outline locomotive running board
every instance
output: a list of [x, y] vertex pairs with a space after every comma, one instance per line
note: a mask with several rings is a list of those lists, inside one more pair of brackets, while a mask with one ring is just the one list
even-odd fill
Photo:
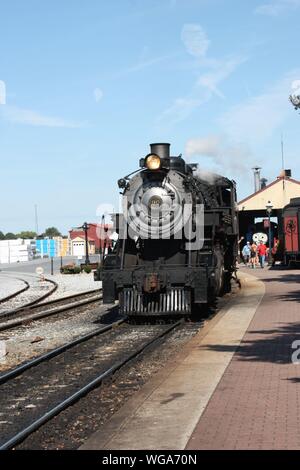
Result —
[[119, 294], [119, 300], [120, 310], [123, 314], [130, 315], [153, 315], [157, 316], [164, 315], [188, 315], [191, 311], [191, 296], [190, 291], [179, 288], [172, 288], [168, 293], [148, 294], [142, 294], [131, 288], [126, 288]]

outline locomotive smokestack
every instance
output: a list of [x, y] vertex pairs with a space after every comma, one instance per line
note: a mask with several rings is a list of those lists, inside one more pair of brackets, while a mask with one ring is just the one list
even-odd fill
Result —
[[152, 143], [154, 144], [150, 144], [151, 153], [153, 153], [157, 155], [162, 159], [169, 159], [170, 157], [170, 144], [168, 143]]

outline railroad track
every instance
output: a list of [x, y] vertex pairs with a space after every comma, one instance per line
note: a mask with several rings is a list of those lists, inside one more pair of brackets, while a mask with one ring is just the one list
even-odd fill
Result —
[[5, 297], [2, 297], [0, 300], [0, 304], [6, 303], [8, 301], [16, 297], [20, 294], [24, 292], [30, 288], [30, 286], [28, 282], [23, 279], [19, 278], [14, 278], [17, 280], [22, 282], [22, 283], [26, 285], [24, 286], [20, 289]]
[[0, 450], [11, 449], [59, 413], [73, 404], [92, 390], [97, 387], [106, 379], [149, 348], [159, 342], [173, 330], [183, 324], [182, 320], [170, 325], [140, 326], [127, 325], [124, 318], [109, 325], [104, 326], [85, 336], [30, 361], [0, 376], [0, 388], [1, 394], [0, 401], [2, 430], [2, 441], [0, 445]]
[[[17, 292], [6, 297], [1, 299], [0, 304], [0, 317], [8, 313], [23, 309], [28, 308], [36, 304], [41, 302], [54, 293], [58, 287], [58, 284], [54, 281], [50, 279], [46, 278], [42, 285], [37, 276], [27, 275], [21, 275], [28, 279], [18, 277], [15, 275], [11, 276], [10, 274], [6, 273], [0, 273], [5, 277], [11, 279], [16, 279], [25, 283], [25, 287], [21, 289]], [[28, 296], [33, 298], [30, 300], [28, 300]], [[49, 289], [48, 286], [50, 283], [51, 287]], [[44, 291], [46, 287], [47, 289], [45, 293]], [[42, 291], [42, 294], [40, 292], [38, 291]]]
[[[0, 313], [0, 331], [4, 331], [37, 320], [78, 308], [95, 302], [99, 302], [102, 298], [101, 289], [95, 289], [71, 295], [61, 298], [54, 299], [50, 301], [19, 308], [9, 311]], [[96, 293], [99, 295], [92, 295]]]

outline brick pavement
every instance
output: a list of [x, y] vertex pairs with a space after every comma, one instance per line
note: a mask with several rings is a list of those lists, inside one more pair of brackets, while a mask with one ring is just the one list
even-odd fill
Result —
[[[269, 270], [243, 270], [262, 279], [266, 286], [266, 293], [241, 343], [214, 392], [188, 442], [186, 449], [300, 449], [300, 366], [291, 362], [292, 342], [300, 339], [300, 271], [275, 269]], [[222, 353], [229, 350], [230, 345], [209, 345], [210, 349]]]

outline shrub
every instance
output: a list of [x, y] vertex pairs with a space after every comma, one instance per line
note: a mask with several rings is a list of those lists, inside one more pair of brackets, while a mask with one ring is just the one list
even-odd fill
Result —
[[64, 265], [60, 270], [61, 273], [64, 274], [77, 274], [81, 272], [81, 271], [80, 267], [73, 264], [68, 264], [70, 265]]
[[84, 268], [84, 270], [87, 274], [91, 273], [92, 269], [90, 266], [86, 265]]

